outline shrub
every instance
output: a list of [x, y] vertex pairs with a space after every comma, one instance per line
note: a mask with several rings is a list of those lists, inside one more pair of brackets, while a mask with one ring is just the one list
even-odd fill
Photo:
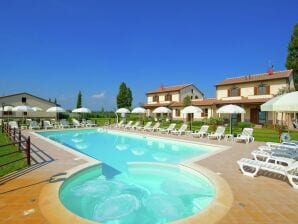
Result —
[[252, 123], [248, 122], [239, 122], [237, 125], [237, 127], [242, 129], [247, 128], [251, 128], [253, 126]]

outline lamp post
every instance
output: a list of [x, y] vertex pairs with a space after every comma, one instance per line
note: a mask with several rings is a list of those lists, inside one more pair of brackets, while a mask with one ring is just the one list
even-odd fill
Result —
[[4, 119], [3, 121], [4, 117], [4, 108], [5, 104], [3, 102], [2, 105], [2, 112], [1, 110], [2, 114], [1, 117], [2, 115], [1, 120], [1, 131], [3, 134], [4, 128]]

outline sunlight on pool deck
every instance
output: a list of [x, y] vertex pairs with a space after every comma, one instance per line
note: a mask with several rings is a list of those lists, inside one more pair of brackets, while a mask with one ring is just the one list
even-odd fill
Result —
[[[245, 223], [272, 223], [293, 224], [298, 222], [298, 215], [297, 211], [298, 203], [298, 191], [293, 189], [287, 182], [282, 179], [275, 179], [271, 177], [259, 176], [253, 179], [242, 175], [236, 162], [239, 158], [246, 157], [250, 158], [250, 152], [263, 143], [256, 142], [251, 144], [231, 143], [229, 142], [203, 139], [203, 140], [194, 139], [183, 135], [183, 139], [188, 140], [199, 141], [210, 144], [219, 144], [231, 146], [231, 148], [206, 158], [196, 161], [195, 164], [207, 168], [226, 180], [232, 191], [234, 200], [231, 208], [223, 218], [218, 223], [224, 224]], [[40, 202], [46, 199], [40, 196], [43, 189], [55, 183], [62, 183], [66, 176], [65, 171], [73, 168], [78, 170], [78, 166], [84, 167], [89, 158], [82, 158], [77, 155], [66, 152], [55, 145], [47, 142], [30, 133], [26, 133], [32, 137], [32, 141], [40, 150], [35, 149], [33, 155], [39, 163], [32, 166], [31, 170], [0, 185], [0, 223], [49, 223], [44, 216], [39, 206]], [[78, 218], [75, 223], [89, 223], [84, 220]]]

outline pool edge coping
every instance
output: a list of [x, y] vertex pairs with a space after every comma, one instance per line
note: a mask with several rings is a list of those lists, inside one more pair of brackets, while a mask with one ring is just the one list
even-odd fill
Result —
[[[185, 167], [199, 173], [209, 180], [214, 185], [216, 192], [214, 200], [204, 209], [198, 213], [180, 220], [173, 221], [172, 224], [214, 224], [223, 218], [227, 213], [231, 207], [234, 199], [232, 191], [226, 180], [207, 168], [197, 164], [195, 162], [229, 149], [232, 147], [226, 146], [221, 146], [219, 145], [220, 150], [216, 150], [213, 152], [206, 155], [195, 157], [176, 164], [158, 163], [151, 162], [153, 164], [160, 164], [176, 166], [183, 169]], [[44, 186], [39, 196], [39, 207], [46, 220], [50, 223], [58, 223], [62, 221], [66, 223], [86, 223], [90, 224], [99, 223], [81, 217], [73, 213], [64, 206], [60, 200], [59, 193], [60, 193], [60, 189], [64, 181], [50, 183]], [[86, 161], [86, 163], [79, 165], [65, 171], [66, 175], [64, 176], [65, 180], [81, 171], [101, 164], [102, 162], [95, 159], [71, 148], [34, 132], [29, 132], [39, 138], [58, 147], [58, 150], [64, 150]], [[194, 144], [200, 144], [219, 147], [214, 144], [206, 144], [199, 142], [194, 142], [186, 140], [167, 138], [163, 136], [161, 137], [153, 135], [148, 135], [151, 137], [165, 139], [173, 141], [177, 141], [186, 142]], [[150, 162], [129, 162], [132, 163], [137, 163], [142, 164]], [[133, 135], [133, 134], [137, 135], [137, 133], [128, 133]]]

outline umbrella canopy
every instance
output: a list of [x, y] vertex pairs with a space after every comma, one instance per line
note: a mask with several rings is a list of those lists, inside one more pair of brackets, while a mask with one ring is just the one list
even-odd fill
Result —
[[130, 113], [130, 111], [126, 108], [120, 108], [116, 110], [116, 113], [122, 113], [120, 114]]
[[241, 107], [236, 105], [231, 104], [223, 106], [217, 110], [217, 113], [222, 114], [220, 113], [227, 114], [239, 114], [246, 113], [244, 109]]
[[184, 108], [181, 112], [185, 114], [194, 113], [202, 113], [203, 112], [201, 108], [194, 106], [188, 106]]
[[298, 105], [297, 101], [298, 97], [298, 91], [294, 92], [292, 92], [281, 95], [273, 98], [265, 103], [261, 105], [261, 110], [264, 111], [286, 112], [298, 112]]
[[168, 114], [172, 112], [169, 108], [165, 107], [156, 107], [158, 108], [154, 109], [152, 113], [164, 113]]
[[225, 114], [230, 114], [230, 130], [230, 134], [232, 134], [232, 117], [231, 115], [234, 114], [241, 114], [246, 113], [244, 109], [241, 107], [236, 105], [230, 104], [228, 105], [223, 106], [217, 110], [217, 113], [222, 114], [222, 113]]
[[53, 112], [57, 113], [62, 112], [66, 112], [64, 111], [66, 110], [61, 107], [51, 107], [47, 109], [46, 112]]
[[146, 109], [145, 109], [141, 107], [137, 107], [135, 108], [130, 112], [133, 113], [137, 113], [142, 114], [146, 113]]
[[3, 109], [1, 106], [0, 111], [13, 111], [13, 108], [15, 107], [11, 106], [4, 106], [4, 107]]
[[32, 110], [36, 112], [39, 111], [43, 111], [43, 109], [39, 107], [32, 107]]
[[13, 108], [13, 111], [26, 112], [33, 111], [32, 107], [30, 106], [24, 105], [20, 105], [22, 106], [17, 106]]
[[87, 108], [81, 107], [83, 108], [77, 108], [73, 110], [72, 111], [72, 112], [77, 113], [91, 113], [91, 110]]

